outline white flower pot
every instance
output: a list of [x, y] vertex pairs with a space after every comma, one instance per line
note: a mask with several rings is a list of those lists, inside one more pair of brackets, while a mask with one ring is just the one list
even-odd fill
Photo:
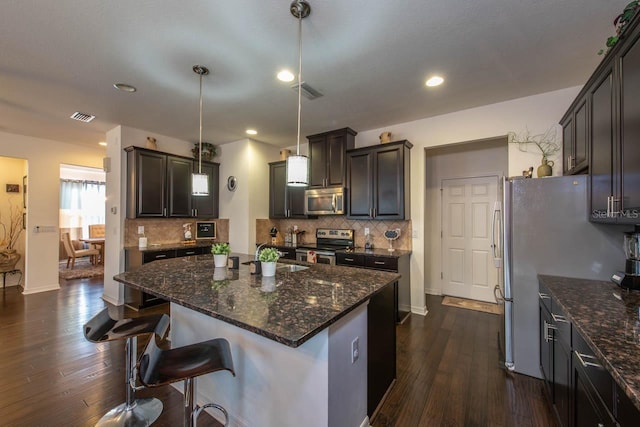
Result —
[[275, 276], [276, 268], [276, 262], [261, 262], [262, 276], [266, 277], [270, 277]]
[[223, 280], [227, 278], [227, 272], [226, 268], [221, 267], [217, 267], [215, 268], [214, 269], [213, 278], [216, 282], [217, 281]]
[[276, 281], [275, 277], [265, 277], [264, 274], [261, 280], [261, 290], [264, 292], [271, 292], [275, 291], [276, 287]]
[[226, 254], [214, 254], [214, 265], [216, 268], [225, 267], [227, 266], [227, 261], [228, 255]]

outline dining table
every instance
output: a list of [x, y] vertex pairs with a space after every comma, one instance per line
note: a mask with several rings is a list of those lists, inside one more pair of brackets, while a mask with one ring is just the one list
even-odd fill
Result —
[[104, 264], [104, 252], [105, 238], [103, 237], [93, 237], [95, 238], [90, 238], [78, 239], [82, 242], [84, 242], [96, 248], [100, 252], [98, 262], [98, 264]]

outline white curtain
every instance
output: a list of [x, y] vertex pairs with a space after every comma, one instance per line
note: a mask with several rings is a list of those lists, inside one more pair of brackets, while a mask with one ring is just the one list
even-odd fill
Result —
[[82, 227], [82, 236], [88, 237], [88, 226], [94, 224], [105, 224], [105, 183], [92, 181], [79, 181], [62, 179], [60, 186], [60, 228], [71, 228]]

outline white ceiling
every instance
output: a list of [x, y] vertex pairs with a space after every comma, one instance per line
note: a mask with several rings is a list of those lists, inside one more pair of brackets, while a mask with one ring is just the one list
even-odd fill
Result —
[[[290, 87], [274, 78], [280, 68], [297, 69], [297, 21], [289, 12], [289, 0], [0, 0], [0, 131], [89, 145], [105, 139], [104, 132], [120, 124], [195, 142], [198, 137], [198, 76], [191, 70], [194, 64], [206, 65], [212, 72], [204, 81], [204, 140], [218, 144], [245, 138], [244, 130], [251, 126], [260, 132], [254, 139], [281, 146], [295, 144], [297, 95]], [[313, 13], [303, 21], [303, 80], [325, 95], [321, 98], [302, 102], [302, 135], [348, 126], [362, 131], [585, 83], [601, 59], [596, 53], [614, 31], [612, 20], [630, 0], [309, 0]], [[425, 89], [424, 80], [433, 73], [444, 75], [446, 82], [436, 89]], [[76, 110], [98, 116], [88, 125], [67, 118]], [[111, 87], [116, 81], [135, 85], [139, 91], [129, 95]]]

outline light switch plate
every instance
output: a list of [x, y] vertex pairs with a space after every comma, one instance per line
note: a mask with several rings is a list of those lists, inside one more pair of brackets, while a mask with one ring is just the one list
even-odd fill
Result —
[[144, 232], [144, 226], [138, 226], [138, 234], [144, 234], [145, 230]]

